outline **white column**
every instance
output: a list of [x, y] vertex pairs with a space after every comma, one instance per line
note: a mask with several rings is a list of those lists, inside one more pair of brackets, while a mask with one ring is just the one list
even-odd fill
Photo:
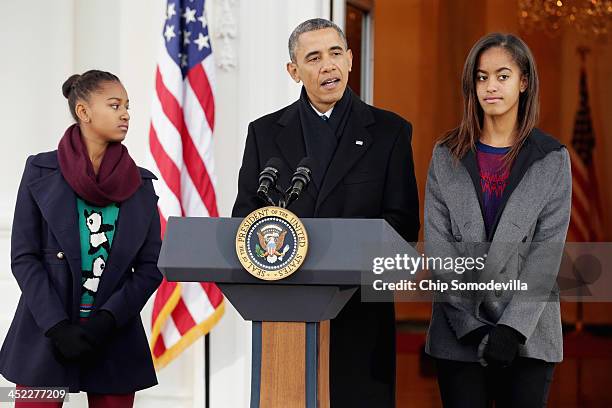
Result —
[[[26, 158], [32, 154], [56, 149], [63, 132], [72, 121], [66, 100], [61, 91], [62, 84], [74, 71], [76, 57], [75, 40], [78, 30], [75, 18], [77, 8], [75, 0], [59, 0], [54, 2], [38, 1], [26, 7], [20, 2], [1, 2], [0, 7], [0, 23], [5, 34], [0, 37], [0, 47], [7, 58], [5, 63], [0, 64], [0, 76], [6, 79], [3, 83], [6, 96], [0, 99], [0, 109], [4, 113], [1, 126], [5, 147], [0, 166], [3, 176], [0, 182], [0, 269], [0, 340], [3, 341], [12, 319], [20, 294], [19, 288], [10, 270], [10, 231], [18, 184], [23, 170]], [[76, 408], [87, 407], [84, 395], [71, 397], [71, 406]], [[0, 386], [13, 386], [3, 377], [0, 382]]]
[[[17, 190], [27, 156], [37, 152], [54, 149], [69, 120], [67, 102], [61, 92], [61, 85], [71, 71], [74, 57], [72, 44], [74, 27], [73, 20], [74, 9], [73, 0], [57, 0], [52, 2], [40, 1], [35, 4], [11, 1], [0, 2], [0, 26], [3, 34], [0, 38], [0, 47], [3, 57], [0, 66], [0, 77], [2, 81], [2, 96], [0, 100], [0, 133], [2, 137], [2, 154], [0, 162], [0, 265], [0, 341], [4, 340], [17, 305], [20, 291], [10, 269], [10, 232]], [[12, 386], [7, 380], [0, 376], [0, 386]]]

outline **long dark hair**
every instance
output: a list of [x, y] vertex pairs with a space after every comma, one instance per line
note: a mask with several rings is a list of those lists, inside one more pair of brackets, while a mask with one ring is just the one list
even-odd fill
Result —
[[517, 136], [511, 148], [504, 158], [506, 164], [512, 163], [516, 157], [525, 140], [536, 125], [539, 113], [539, 82], [535, 60], [530, 50], [523, 40], [513, 34], [491, 33], [479, 39], [470, 51], [463, 67], [462, 80], [462, 91], [464, 100], [462, 121], [458, 127], [446, 133], [439, 143], [447, 146], [455, 158], [459, 160], [470, 150], [474, 150], [476, 141], [480, 138], [482, 130], [484, 114], [477, 97], [475, 80], [479, 59], [483, 52], [494, 47], [501, 47], [509, 53], [527, 81], [527, 87], [525, 91], [520, 93], [517, 120]]

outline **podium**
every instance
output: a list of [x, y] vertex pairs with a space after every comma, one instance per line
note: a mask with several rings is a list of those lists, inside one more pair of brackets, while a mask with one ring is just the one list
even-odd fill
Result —
[[226, 297], [244, 319], [252, 321], [252, 349], [251, 408], [301, 407], [306, 408], [329, 408], [329, 351], [330, 319], [335, 318], [362, 283], [362, 273], [372, 274], [372, 259], [387, 252], [411, 248], [387, 222], [381, 219], [343, 219], [325, 218], [301, 219], [308, 233], [309, 247], [305, 261], [295, 273], [279, 281], [263, 281], [249, 274], [241, 265], [235, 251], [236, 234], [242, 218], [169, 217], [159, 258], [158, 266], [168, 281], [197, 282], [215, 282]]

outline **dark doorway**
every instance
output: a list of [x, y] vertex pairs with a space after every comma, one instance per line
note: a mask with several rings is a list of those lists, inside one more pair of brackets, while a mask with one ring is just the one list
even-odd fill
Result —
[[353, 62], [351, 74], [350, 73], [348, 84], [353, 91], [362, 99], [366, 101], [370, 100], [369, 84], [371, 81], [371, 70], [368, 68], [370, 63], [371, 47], [371, 20], [374, 4], [373, 0], [366, 1], [348, 0], [346, 3], [346, 9], [345, 32], [349, 47], [352, 51], [353, 55]]

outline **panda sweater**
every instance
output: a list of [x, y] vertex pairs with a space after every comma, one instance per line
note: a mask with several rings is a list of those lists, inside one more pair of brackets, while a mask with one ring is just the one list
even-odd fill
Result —
[[77, 197], [77, 206], [79, 221], [82, 279], [80, 309], [79, 314], [81, 319], [87, 319], [90, 315], [98, 288], [111, 248], [119, 212], [119, 206], [114, 203], [104, 207], [94, 206]]

